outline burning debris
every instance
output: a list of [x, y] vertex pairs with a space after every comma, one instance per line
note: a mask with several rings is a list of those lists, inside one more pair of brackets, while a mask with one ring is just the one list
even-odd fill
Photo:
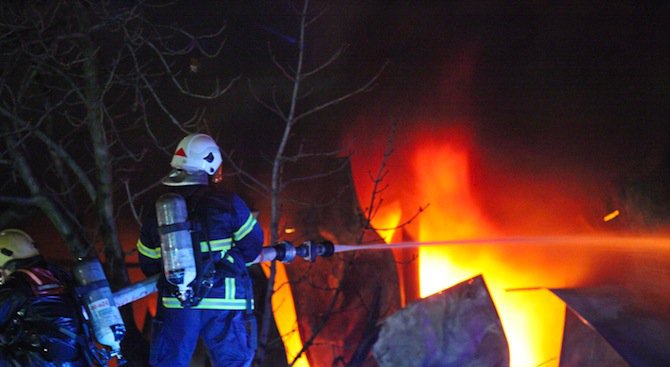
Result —
[[620, 211], [618, 210], [614, 210], [603, 217], [603, 221], [606, 222], [608, 222], [614, 219], [620, 215]]
[[415, 303], [385, 319], [382, 325], [378, 340], [373, 348], [373, 354], [380, 366], [408, 367], [423, 366], [509, 366], [509, 354], [507, 342], [498, 314], [482, 277], [478, 276]]

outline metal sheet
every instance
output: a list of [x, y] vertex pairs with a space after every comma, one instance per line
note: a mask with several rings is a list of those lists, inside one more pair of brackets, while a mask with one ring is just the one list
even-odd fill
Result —
[[478, 276], [414, 303], [390, 316], [383, 321], [378, 339], [373, 348], [373, 354], [380, 366], [407, 367], [426, 366], [458, 367], [469, 366], [509, 366], [509, 349], [498, 314], [482, 277]]
[[606, 340], [619, 355], [632, 367], [662, 366], [670, 366], [670, 313], [665, 312], [666, 308], [665, 299], [660, 299], [640, 290], [633, 291], [620, 287], [599, 287], [597, 288], [558, 289], [551, 289], [560, 298]]

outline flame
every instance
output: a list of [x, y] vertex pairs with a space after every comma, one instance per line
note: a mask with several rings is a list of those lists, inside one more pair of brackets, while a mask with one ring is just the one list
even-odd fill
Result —
[[390, 204], [381, 207], [371, 221], [372, 226], [374, 227], [379, 235], [387, 244], [392, 242], [401, 218], [402, 211], [399, 201], [395, 201]]
[[[397, 200], [379, 207], [375, 215], [371, 220], [372, 227], [376, 229], [377, 234], [388, 244], [401, 239], [398, 235], [398, 228], [401, 224], [402, 209], [400, 201]], [[400, 250], [392, 250], [396, 261], [396, 270], [398, 274], [398, 282], [400, 301], [401, 307], [405, 307], [408, 302], [408, 283], [416, 284], [415, 280], [406, 278], [407, 269], [405, 269], [405, 265], [410, 263], [412, 260], [407, 258], [407, 254]]]
[[[402, 222], [415, 214], [418, 206], [429, 206], [402, 230], [413, 239], [427, 241], [492, 237], [507, 234], [499, 229], [501, 225], [522, 230], [543, 231], [538, 224], [549, 223], [554, 226], [563, 223], [566, 228], [575, 228], [583, 223], [578, 202], [567, 202], [556, 182], [543, 178], [539, 184], [542, 188], [508, 181], [473, 182], [475, 178], [491, 178], [479, 168], [472, 169], [473, 155], [472, 143], [466, 130], [456, 127], [437, 131], [412, 131], [396, 149], [396, 160], [388, 163], [393, 167], [387, 178], [391, 183], [383, 195], [386, 200], [379, 209], [377, 221], [373, 220], [373, 226], [388, 228], [387, 223]], [[484, 277], [501, 320], [509, 346], [511, 366], [557, 366], [560, 356], [566, 306], [545, 288], [566, 286], [580, 280], [589, 267], [588, 258], [572, 257], [569, 265], [553, 261], [556, 254], [540, 252], [534, 247], [503, 248], [492, 243], [490, 245], [419, 248], [419, 291], [422, 298], [480, 274]], [[359, 198], [366, 203], [372, 190], [368, 173], [375, 170], [378, 163], [369, 159], [374, 156], [372, 149], [381, 149], [370, 142], [352, 161], [353, 173]], [[543, 193], [551, 202], [536, 202], [529, 198], [536, 192]], [[386, 242], [399, 240], [389, 233], [380, 233]], [[485, 207], [495, 211], [495, 222], [488, 217]], [[490, 198], [494, 188], [504, 191], [498, 197]], [[482, 205], [481, 198], [487, 199], [488, 206]], [[412, 157], [399, 164], [397, 159]]]
[[[450, 249], [422, 248], [419, 253], [420, 289], [422, 298], [480, 274], [484, 276], [501, 319], [510, 348], [510, 362], [512, 366], [523, 366], [538, 365], [558, 357], [560, 351], [564, 318], [564, 305], [547, 291], [505, 292], [506, 288], [534, 285], [538, 278], [523, 279], [522, 273], [509, 264], [507, 257], [516, 255], [497, 252], [492, 246], [464, 246]], [[445, 143], [423, 145], [417, 151], [413, 160], [417, 187], [422, 198], [431, 204], [430, 208], [419, 217], [419, 240], [426, 241], [482, 237], [494, 235], [496, 231], [483, 215], [471, 190], [469, 157], [466, 148]]]
[[[421, 214], [418, 239], [422, 241], [472, 238], [488, 234], [492, 231], [479, 212], [470, 192], [468, 156], [461, 150], [447, 145], [422, 147], [415, 155], [414, 162], [415, 175], [420, 196], [430, 204], [430, 208]], [[438, 248], [423, 248], [419, 250], [420, 259], [420, 296], [425, 297], [475, 275], [471, 267], [455, 261], [449, 252]], [[443, 276], [448, 273], [448, 279]]]
[[[274, 286], [274, 292], [272, 296], [273, 315], [282, 315], [279, 317], [275, 317], [276, 326], [284, 344], [287, 361], [290, 364], [303, 347], [303, 343], [299, 331], [296, 310], [292, 292], [284, 264], [276, 261], [276, 270]], [[309, 367], [309, 363], [305, 354], [303, 353], [292, 366], [305, 367]], [[270, 274], [270, 263], [261, 263], [261, 268], [268, 278]]]

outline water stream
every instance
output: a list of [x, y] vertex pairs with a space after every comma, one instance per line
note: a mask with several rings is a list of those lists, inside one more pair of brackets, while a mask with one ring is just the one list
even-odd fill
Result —
[[453, 240], [427, 241], [413, 241], [394, 243], [379, 243], [355, 245], [348, 245], [338, 244], [334, 245], [335, 253], [351, 251], [393, 249], [417, 248], [422, 247], [449, 247], [469, 245], [487, 245], [494, 244], [511, 245], [522, 244], [545, 245], [584, 245], [610, 247], [614, 249], [625, 247], [627, 248], [632, 245], [644, 245], [670, 249], [670, 237], [656, 236], [637, 236], [633, 235], [621, 236], [604, 235], [600, 236], [596, 235], [568, 235], [564, 236], [519, 236], [463, 239]]

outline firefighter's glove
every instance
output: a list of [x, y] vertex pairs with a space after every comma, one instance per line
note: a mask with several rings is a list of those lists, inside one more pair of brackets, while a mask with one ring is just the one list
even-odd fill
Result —
[[246, 274], [246, 264], [241, 254], [233, 248], [227, 251], [218, 265], [223, 269], [221, 269], [226, 275], [238, 276]]

